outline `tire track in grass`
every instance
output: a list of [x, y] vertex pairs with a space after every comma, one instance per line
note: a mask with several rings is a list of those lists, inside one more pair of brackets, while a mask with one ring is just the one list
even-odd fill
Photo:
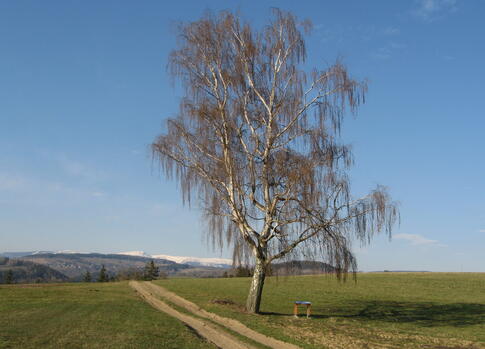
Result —
[[154, 294], [156, 294], [200, 317], [208, 319], [254, 341], [271, 348], [276, 349], [300, 349], [299, 346], [278, 340], [255, 331], [249, 328], [240, 322], [230, 318], [223, 317], [205, 310], [201, 308], [197, 305], [181, 297], [174, 293], [167, 290], [161, 286], [148, 282], [144, 282], [144, 285]]
[[198, 333], [198, 334], [222, 349], [255, 349], [254, 347], [240, 341], [233, 336], [212, 326], [207, 322], [179, 312], [168, 305], [153, 295], [147, 285], [148, 284], [134, 281], [130, 281], [129, 285], [138, 292], [138, 293], [144, 300], [155, 308], [162, 311], [175, 318], [181, 321]]

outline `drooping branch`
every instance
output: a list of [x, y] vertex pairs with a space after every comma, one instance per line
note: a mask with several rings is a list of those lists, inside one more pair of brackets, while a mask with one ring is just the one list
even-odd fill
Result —
[[229, 12], [223, 12], [218, 15], [208, 14], [200, 20], [180, 26], [179, 47], [169, 56], [172, 75], [181, 81], [185, 94], [176, 117], [168, 120], [167, 129], [152, 145], [153, 152], [165, 174], [179, 181], [184, 199], [197, 195], [208, 223], [209, 234], [221, 245], [233, 244], [235, 263], [250, 254], [266, 263], [278, 259], [314, 251], [341, 271], [355, 270], [356, 264], [351, 251], [351, 241], [368, 242], [375, 233], [382, 231], [390, 232], [399, 212], [382, 186], [361, 199], [353, 200], [346, 170], [352, 163], [351, 148], [340, 141], [340, 128], [347, 111], [354, 112], [365, 99], [367, 83], [352, 79], [340, 61], [322, 70], [304, 71], [306, 48], [301, 28], [305, 27], [291, 14], [275, 10], [273, 19], [269, 25], [258, 31]]

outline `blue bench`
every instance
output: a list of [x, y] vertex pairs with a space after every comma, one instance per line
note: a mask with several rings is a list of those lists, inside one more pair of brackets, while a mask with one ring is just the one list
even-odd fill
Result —
[[307, 318], [309, 318], [311, 314], [311, 305], [312, 303], [308, 301], [295, 301], [294, 304], [294, 310], [293, 312], [295, 317], [298, 317], [298, 306], [303, 305], [307, 306], [306, 307], [306, 312]]

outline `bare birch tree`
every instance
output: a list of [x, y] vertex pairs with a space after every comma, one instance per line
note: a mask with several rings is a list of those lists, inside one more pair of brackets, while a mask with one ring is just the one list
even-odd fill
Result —
[[290, 13], [274, 10], [272, 20], [262, 30], [257, 30], [233, 13], [207, 14], [200, 20], [179, 26], [179, 47], [170, 54], [171, 73], [185, 88], [178, 115], [167, 120], [166, 129], [151, 146], [165, 176], [178, 180], [185, 203], [195, 195], [203, 208], [211, 237], [221, 245], [228, 244], [234, 246], [234, 264], [241, 263], [245, 255], [252, 257], [254, 272], [246, 305], [249, 312], [259, 312], [266, 268], [272, 261], [290, 256], [318, 256], [336, 267], [338, 277], [356, 270], [356, 262], [351, 249], [351, 241], [369, 242], [374, 233], [384, 231], [389, 234], [398, 214], [397, 209], [384, 188], [379, 186], [368, 195], [358, 199], [352, 198], [346, 171], [352, 163], [351, 151], [347, 145], [341, 144], [339, 134], [343, 118], [347, 111], [354, 113], [364, 98], [367, 88], [366, 83], [353, 80], [340, 62], [322, 70], [314, 69], [307, 73], [303, 68], [306, 56], [304, 34], [310, 29], [311, 23], [299, 21]]

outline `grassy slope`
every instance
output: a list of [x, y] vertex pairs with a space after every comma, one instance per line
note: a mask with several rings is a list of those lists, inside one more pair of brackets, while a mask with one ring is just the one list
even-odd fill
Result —
[[170, 317], [154, 309], [138, 298], [132, 289], [125, 283], [116, 283], [96, 284], [83, 284], [42, 285], [38, 287], [12, 286], [0, 286], [0, 348], [173, 348], [215, 348], [198, 337], [182, 324]]
[[[470, 347], [482, 347], [485, 342], [485, 274], [431, 273], [377, 273], [359, 275], [357, 285], [352, 281], [340, 285], [332, 276], [314, 276], [268, 278], [265, 286], [262, 306], [263, 316], [246, 314], [242, 311], [250, 280], [246, 278], [222, 279], [172, 279], [156, 281], [161, 285], [196, 303], [209, 310], [227, 316], [236, 318], [261, 332], [309, 347], [327, 347], [338, 348], [365, 347], [369, 342], [372, 347], [411, 347], [460, 348], [469, 347], [470, 341], [476, 343]], [[313, 302], [313, 318], [309, 320], [291, 318], [292, 300], [309, 300]], [[235, 305], [212, 304], [213, 299], [227, 299], [233, 301]]]

